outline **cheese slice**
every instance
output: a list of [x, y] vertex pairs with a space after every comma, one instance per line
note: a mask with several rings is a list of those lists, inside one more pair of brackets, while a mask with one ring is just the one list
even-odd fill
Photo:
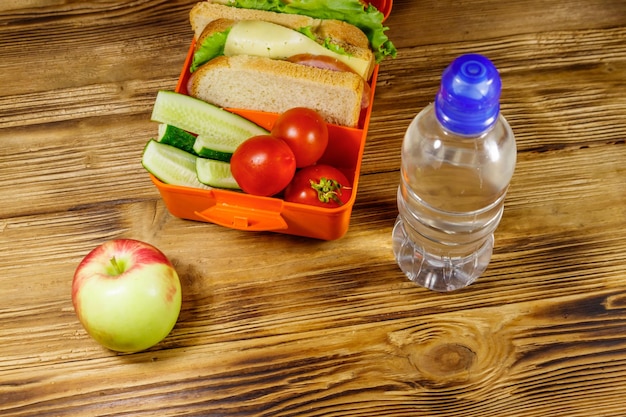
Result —
[[326, 48], [298, 31], [276, 24], [264, 21], [238, 21], [231, 28], [224, 46], [224, 56], [251, 55], [276, 59], [286, 59], [295, 55], [304, 54], [319, 55], [334, 58], [347, 65], [363, 78], [367, 78], [371, 62], [368, 60], [348, 55], [339, 54]]

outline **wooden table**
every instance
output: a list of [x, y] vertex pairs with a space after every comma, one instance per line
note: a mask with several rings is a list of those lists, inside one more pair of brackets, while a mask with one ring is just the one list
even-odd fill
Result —
[[[626, 4], [623, 0], [395, 1], [388, 34], [399, 49], [398, 58], [382, 63], [357, 199], [348, 233], [339, 240], [326, 242], [279, 234], [242, 232], [214, 225], [181, 220], [170, 215], [139, 162], [144, 144], [156, 131], [149, 117], [157, 89], [174, 89], [192, 35], [186, 15], [195, 1], [30, 1], [0, 2], [0, 414], [4, 416], [478, 416], [625, 416], [626, 408]], [[484, 53], [499, 67], [503, 81], [502, 110], [517, 134], [518, 160], [489, 270], [466, 290], [443, 295], [417, 287], [404, 277], [392, 258], [390, 233], [397, 213], [396, 202], [402, 134], [413, 116], [434, 98], [442, 69], [456, 56], [466, 52]], [[86, 334], [74, 314], [70, 294], [72, 276], [79, 261], [99, 243], [124, 236], [154, 243], [171, 258], [181, 277], [185, 297], [177, 326], [162, 343], [143, 353], [120, 355], [102, 348]]]

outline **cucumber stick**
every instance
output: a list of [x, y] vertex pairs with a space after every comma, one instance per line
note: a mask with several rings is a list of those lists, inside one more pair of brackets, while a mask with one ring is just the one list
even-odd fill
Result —
[[146, 170], [163, 182], [167, 184], [207, 189], [211, 188], [198, 180], [196, 169], [196, 161], [198, 157], [173, 146], [160, 143], [155, 140], [150, 140], [144, 149], [142, 160], [142, 164]]
[[227, 162], [210, 159], [200, 158], [196, 158], [196, 171], [199, 181], [210, 186], [219, 188], [240, 189], [236, 181], [232, 175], [229, 162]]
[[204, 137], [197, 137], [182, 129], [168, 124], [160, 123], [158, 130], [159, 135], [157, 140], [161, 143], [174, 146], [185, 151], [202, 157], [219, 160], [220, 161], [229, 162], [234, 151], [232, 148], [238, 146], [238, 143], [226, 143], [222, 140], [211, 140]]
[[229, 162], [235, 150], [241, 142], [239, 141], [227, 140], [215, 138], [210, 138], [203, 136], [199, 136], [195, 138], [195, 142], [192, 147], [194, 153], [205, 158], [215, 159], [220, 161]]
[[195, 153], [193, 148], [196, 138], [195, 136], [189, 133], [184, 130], [174, 126], [162, 123], [158, 128], [158, 142], [176, 147], [190, 153]]
[[240, 116], [198, 99], [182, 94], [171, 91], [159, 91], [156, 98], [151, 118], [155, 122], [169, 124], [202, 137], [208, 142], [215, 141], [219, 144], [226, 144], [228, 150], [220, 149], [220, 150], [232, 153], [240, 143], [253, 136], [267, 134], [267, 130]]

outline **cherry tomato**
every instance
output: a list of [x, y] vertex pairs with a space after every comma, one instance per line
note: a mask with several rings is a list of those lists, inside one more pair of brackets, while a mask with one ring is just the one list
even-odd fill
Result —
[[328, 144], [328, 128], [326, 123], [322, 116], [314, 110], [302, 107], [299, 107], [288, 110], [279, 116], [272, 129], [271, 134], [285, 141], [293, 151], [296, 159], [296, 166], [299, 168], [314, 164], [318, 161], [325, 151]]
[[235, 150], [230, 161], [232, 175], [245, 193], [261, 196], [271, 196], [280, 192], [289, 184], [293, 177], [296, 169], [296, 162], [294, 154], [288, 145], [282, 140], [270, 135], [259, 135], [248, 139]]
[[316, 165], [308, 166], [296, 172], [295, 176], [285, 190], [284, 199], [286, 201], [330, 208], [338, 207], [346, 203], [351, 198], [352, 190], [350, 183], [342, 172], [332, 166], [320, 164]]

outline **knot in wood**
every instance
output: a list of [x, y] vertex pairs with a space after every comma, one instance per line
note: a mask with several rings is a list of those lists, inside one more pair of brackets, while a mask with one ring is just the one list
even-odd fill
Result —
[[436, 346], [426, 353], [426, 357], [430, 360], [422, 362], [422, 366], [427, 369], [422, 369], [434, 375], [445, 376], [453, 376], [471, 369], [476, 357], [476, 353], [466, 346], [454, 343], [447, 343], [445, 344]]

